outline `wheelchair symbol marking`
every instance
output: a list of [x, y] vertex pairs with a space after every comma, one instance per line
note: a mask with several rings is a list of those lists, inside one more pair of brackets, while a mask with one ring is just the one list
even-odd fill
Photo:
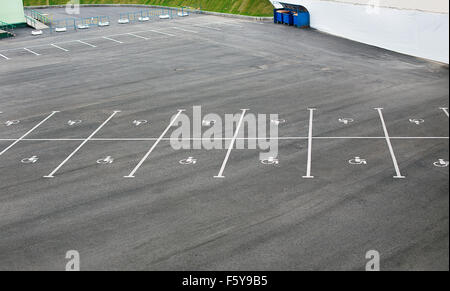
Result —
[[354, 165], [367, 165], [367, 160], [363, 159], [359, 157], [355, 157], [355, 158], [349, 160], [349, 164]]
[[134, 120], [133, 123], [136, 127], [137, 126], [143, 125], [148, 123], [148, 121], [146, 120]]
[[115, 161], [114, 160], [111, 156], [108, 156], [105, 158], [97, 160], [97, 164], [111, 164]]
[[7, 127], [18, 124], [21, 122], [18, 120], [9, 120], [5, 122], [5, 124]]
[[261, 160], [261, 163], [265, 165], [279, 165], [279, 160], [273, 157], [269, 157], [268, 159]]
[[22, 158], [21, 163], [28, 164], [33, 164], [35, 163], [40, 159], [36, 156], [31, 156], [33, 157], [23, 159]]
[[197, 163], [197, 159], [196, 159], [192, 157], [188, 157], [187, 159], [180, 160], [179, 163], [183, 165], [195, 165]]
[[445, 159], [439, 159], [438, 161], [433, 163], [435, 167], [444, 168], [448, 167], [449, 165], [449, 161], [443, 160]]
[[354, 122], [354, 119], [348, 118], [341, 118], [338, 120], [341, 124], [342, 123], [345, 125], [347, 125]]
[[421, 119], [409, 119], [410, 124], [411, 123], [415, 123], [413, 124], [419, 125], [425, 122], [425, 120]]
[[82, 123], [82, 120], [70, 120], [66, 123], [70, 126], [74, 126], [74, 125]]

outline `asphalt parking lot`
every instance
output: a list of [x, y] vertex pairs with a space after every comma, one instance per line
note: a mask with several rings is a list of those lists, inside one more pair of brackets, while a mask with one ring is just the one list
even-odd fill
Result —
[[[449, 139], [449, 67], [335, 37], [312, 30], [305, 30], [274, 24], [203, 15], [193, 15], [184, 18], [125, 25], [33, 37], [24, 32], [16, 38], [0, 41], [0, 270], [64, 270], [67, 250], [79, 250], [83, 270], [364, 270], [367, 250], [377, 250], [381, 256], [381, 268], [385, 270], [449, 270], [449, 250]], [[187, 116], [193, 116], [193, 106], [201, 106], [204, 114], [242, 114], [279, 114], [278, 164], [262, 163], [259, 150], [233, 148], [227, 139], [223, 149], [174, 150], [171, 146], [172, 118], [182, 109]], [[190, 157], [195, 158], [196, 164], [179, 163]], [[238, 125], [229, 134], [241, 130]]]

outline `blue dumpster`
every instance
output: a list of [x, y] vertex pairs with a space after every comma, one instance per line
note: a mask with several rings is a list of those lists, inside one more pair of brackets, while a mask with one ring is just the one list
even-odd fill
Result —
[[310, 26], [310, 16], [309, 12], [299, 12], [293, 14], [293, 25], [300, 28], [306, 28]]
[[289, 13], [289, 11], [287, 10], [280, 9], [282, 10], [280, 10], [274, 9], [274, 23], [283, 23], [283, 14], [285, 13]]
[[290, 12], [287, 12], [283, 13], [283, 24], [285, 24], [290, 25], [290, 26], [294, 24], [293, 19], [293, 14]]

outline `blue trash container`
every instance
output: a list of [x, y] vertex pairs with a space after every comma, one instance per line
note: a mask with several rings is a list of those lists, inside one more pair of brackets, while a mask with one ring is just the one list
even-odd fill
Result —
[[293, 15], [292, 13], [288, 11], [289, 12], [284, 12], [283, 15], [283, 24], [292, 25], [294, 24], [293, 19]]
[[297, 27], [302, 28], [306, 28], [310, 27], [310, 16], [309, 12], [300, 12], [298, 13], [294, 13], [293, 18], [293, 24]]
[[289, 12], [289, 11], [281, 9], [282, 10], [278, 9], [274, 9], [274, 23], [283, 23], [283, 13]]

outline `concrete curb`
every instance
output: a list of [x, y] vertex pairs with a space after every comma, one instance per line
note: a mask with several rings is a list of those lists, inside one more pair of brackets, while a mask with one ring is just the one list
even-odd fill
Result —
[[[238, 19], [264, 22], [273, 21], [273, 17], [262, 17], [242, 15], [223, 13], [208, 11], [202, 11], [191, 9], [183, 9], [186, 11], [193, 13], [198, 13], [207, 15], [211, 15]], [[176, 7], [172, 7], [153, 5], [131, 4], [81, 4], [80, 7], [131, 7], [154, 8], [177, 9]], [[65, 8], [67, 5], [42, 5], [40, 6], [26, 6], [25, 9], [34, 9], [55, 8]]]

